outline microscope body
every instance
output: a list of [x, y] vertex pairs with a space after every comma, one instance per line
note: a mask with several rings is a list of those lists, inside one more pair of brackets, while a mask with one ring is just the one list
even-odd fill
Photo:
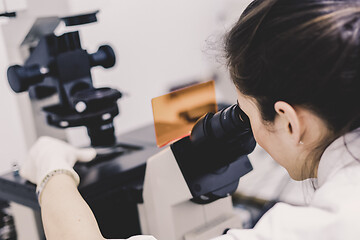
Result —
[[[60, 129], [83, 126], [87, 128], [92, 146], [109, 146], [116, 143], [114, 132], [113, 120], [119, 113], [117, 100], [123, 96], [118, 90], [106, 87], [102, 88], [94, 88], [90, 68], [101, 66], [106, 69], [114, 66], [116, 61], [115, 54], [111, 47], [107, 45], [100, 46], [97, 52], [91, 54], [81, 47], [80, 35], [78, 31], [64, 33], [63, 35], [57, 36], [53, 32], [57, 25], [62, 21], [72, 24], [67, 21], [69, 17], [61, 19], [53, 17], [37, 20], [23, 42], [22, 50], [28, 52], [28, 56], [23, 65], [14, 65], [9, 67], [7, 73], [9, 84], [14, 92], [18, 93], [28, 91], [31, 101], [43, 101], [56, 97], [55, 101], [43, 105], [41, 110], [44, 114], [48, 125]], [[91, 21], [96, 16], [96, 12], [89, 15]]]
[[226, 228], [242, 228], [242, 223], [240, 217], [234, 213], [231, 197], [230, 196], [205, 204], [201, 204], [191, 201], [193, 197], [180, 169], [171, 147], [166, 147], [165, 149], [148, 159], [146, 167], [143, 191], [143, 203], [138, 205], [140, 222], [142, 233], [155, 236], [159, 240], [207, 240], [222, 234]]
[[143, 189], [143, 203], [138, 205], [142, 233], [154, 235], [158, 240], [206, 240], [220, 235], [228, 228], [242, 228], [242, 221], [235, 213], [230, 195], [236, 191], [240, 178], [252, 170], [252, 166], [247, 155], [252, 152], [256, 144], [250, 126], [249, 120], [243, 111], [235, 104], [216, 113], [208, 113], [196, 122], [190, 135], [180, 139], [153, 156], [147, 161]]

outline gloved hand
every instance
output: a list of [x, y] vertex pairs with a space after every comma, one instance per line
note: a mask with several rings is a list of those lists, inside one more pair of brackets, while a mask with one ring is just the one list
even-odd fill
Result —
[[63, 141], [49, 137], [40, 137], [32, 147], [29, 152], [28, 158], [22, 165], [20, 169], [20, 175], [24, 178], [35, 184], [39, 187], [44, 180], [50, 177], [51, 173], [55, 171], [62, 171], [72, 176], [76, 184], [78, 185], [80, 180], [78, 174], [73, 169], [74, 164], [78, 161], [87, 162], [92, 160], [96, 156], [96, 152], [94, 148], [80, 149], [76, 148]]

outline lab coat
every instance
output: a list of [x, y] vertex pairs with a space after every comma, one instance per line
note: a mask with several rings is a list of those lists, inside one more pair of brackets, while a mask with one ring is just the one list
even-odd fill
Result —
[[293, 206], [283, 203], [278, 203], [263, 216], [253, 229], [245, 230], [231, 230], [225, 235], [216, 238], [213, 240], [266, 240], [270, 239], [281, 240], [318, 240], [322, 239], [331, 240], [339, 239], [343, 240], [360, 239], [360, 131], [360, 127], [358, 129], [336, 140], [326, 149], [321, 158], [318, 169], [317, 184], [317, 188], [308, 206]]
[[[283, 203], [278, 203], [263, 216], [253, 229], [231, 229], [224, 235], [215, 238], [212, 240], [312, 240], [319, 240], [324, 239], [328, 240], [339, 239], [343, 240], [360, 239], [360, 131], [360, 127], [358, 129], [339, 138], [332, 143], [324, 152], [319, 163], [316, 190], [308, 206], [294, 206]], [[156, 240], [152, 237], [139, 236], [128, 239], [131, 240]]]

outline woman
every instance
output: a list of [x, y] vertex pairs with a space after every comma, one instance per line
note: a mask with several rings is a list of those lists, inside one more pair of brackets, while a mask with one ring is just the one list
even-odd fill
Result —
[[[360, 231], [358, 220], [360, 213], [360, 106], [360, 2], [356, 0], [255, 0], [246, 10], [226, 38], [226, 50], [230, 74], [236, 86], [239, 104], [245, 113], [249, 116], [254, 135], [257, 141], [289, 174], [294, 180], [314, 179], [317, 189], [308, 207], [298, 207], [280, 203], [267, 212], [254, 228], [249, 230], [229, 230], [226, 235], [220, 236], [216, 240], [261, 239], [360, 239]], [[76, 160], [85, 161], [91, 160], [95, 154], [93, 150], [78, 150], [60, 141], [48, 138], [41, 138], [32, 149], [28, 160], [21, 169], [21, 175], [38, 185], [39, 197], [45, 231], [48, 239], [103, 239], [93, 215], [76, 188], [79, 178], [72, 168]], [[151, 237], [139, 236], [135, 239], [154, 239]]]

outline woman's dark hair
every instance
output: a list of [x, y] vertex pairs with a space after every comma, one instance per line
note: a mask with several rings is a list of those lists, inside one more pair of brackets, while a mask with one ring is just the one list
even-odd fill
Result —
[[294, 106], [302, 106], [310, 110], [326, 122], [329, 129], [335, 136], [339, 136], [360, 126], [360, 0], [256, 0], [251, 3], [226, 37], [225, 42], [226, 55], [231, 77], [239, 91], [256, 99], [264, 121], [271, 122], [275, 119], [276, 113], [273, 105], [278, 101], [284, 101]]

